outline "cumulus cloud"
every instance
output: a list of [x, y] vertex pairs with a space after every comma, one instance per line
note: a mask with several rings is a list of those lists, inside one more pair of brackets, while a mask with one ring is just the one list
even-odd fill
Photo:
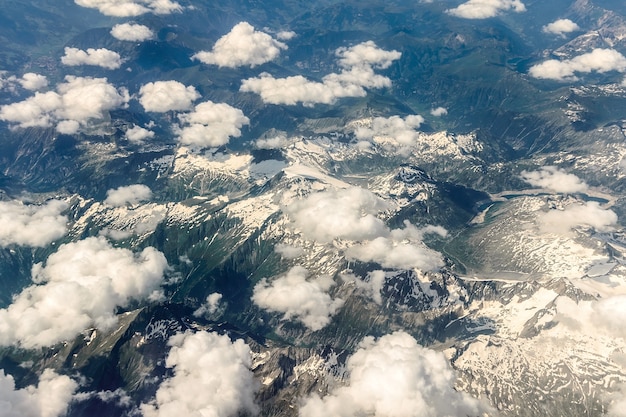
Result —
[[43, 93], [37, 92], [32, 96], [23, 101], [6, 105], [0, 107], [0, 119], [10, 123], [13, 128], [44, 127], [56, 126], [60, 132], [70, 134], [77, 133], [79, 129], [87, 127], [94, 121], [99, 121], [107, 117], [110, 110], [124, 106], [129, 100], [128, 92], [124, 89], [117, 89], [104, 78], [97, 78], [65, 76], [65, 82], [58, 85], [56, 90]]
[[160, 385], [156, 393], [156, 398], [148, 404], [142, 404], [141, 411], [144, 417], [208, 416], [215, 417], [231, 417], [243, 412], [257, 413], [258, 408], [254, 402], [254, 395], [259, 386], [250, 370], [252, 362], [250, 347], [241, 339], [231, 342], [228, 336], [201, 331], [194, 334], [184, 333], [172, 336], [168, 343], [172, 347], [166, 360], [166, 366], [172, 369], [173, 376], [164, 380]]
[[20, 78], [14, 75], [6, 77], [6, 72], [0, 70], [0, 89], [6, 89], [12, 92], [16, 92], [16, 86], [18, 85], [27, 90], [34, 91], [40, 90], [48, 86], [48, 79], [43, 75], [32, 73], [26, 73]]
[[296, 35], [296, 33], [292, 31], [281, 31], [276, 34], [277, 39], [281, 40], [285, 40], [285, 41], [293, 39]]
[[146, 139], [150, 139], [154, 138], [155, 134], [154, 132], [139, 126], [134, 126], [125, 132], [125, 136], [128, 141], [135, 143], [143, 143]]
[[579, 79], [574, 73], [591, 73], [593, 72], [604, 73], [612, 71], [626, 72], [626, 57], [614, 49], [597, 48], [588, 53], [582, 54], [571, 59], [561, 61], [554, 59], [548, 60], [533, 66], [529, 70], [529, 75], [535, 78], [562, 81], [575, 81]]
[[335, 239], [360, 240], [372, 239], [387, 234], [387, 229], [383, 221], [376, 217], [377, 213], [387, 208], [386, 204], [379, 198], [369, 191], [358, 187], [353, 187], [346, 189], [325, 191], [312, 194], [305, 198], [294, 202], [282, 209], [287, 214], [296, 228], [300, 230], [306, 238], [312, 239], [324, 243], [331, 242]]
[[237, 137], [241, 136], [241, 128], [245, 125], [249, 124], [249, 119], [244, 115], [242, 111], [225, 103], [215, 103], [211, 101], [207, 101], [197, 105], [192, 112], [181, 114], [178, 116], [183, 125], [175, 130], [178, 136], [178, 141], [183, 144], [201, 148], [208, 147], [215, 147], [224, 145], [229, 142], [230, 137]]
[[85, 51], [77, 48], [67, 47], [65, 49], [65, 55], [61, 58], [61, 62], [65, 65], [70, 66], [89, 65], [94, 66], [98, 66], [109, 69], [116, 69], [120, 67], [122, 63], [120, 55], [116, 52], [103, 48], [97, 49], [89, 48]]
[[444, 115], [447, 115], [448, 113], [447, 109], [443, 107], [439, 107], [432, 109], [430, 112], [430, 114], [436, 117], [440, 117]]
[[103, 203], [116, 207], [121, 207], [129, 204], [133, 205], [143, 201], [151, 200], [152, 192], [148, 186], [141, 184], [135, 184], [127, 186], [122, 186], [115, 189], [111, 189], [107, 191], [107, 197]]
[[154, 33], [146, 26], [140, 24], [128, 23], [124, 23], [122, 24], [118, 24], [113, 27], [110, 32], [113, 37], [119, 40], [124, 41], [141, 42], [150, 39], [154, 37]]
[[306, 106], [311, 106], [317, 103], [331, 104], [344, 97], [362, 97], [366, 95], [366, 88], [382, 88], [391, 86], [391, 80], [374, 72], [374, 69], [384, 69], [389, 67], [393, 61], [399, 59], [401, 55], [398, 51], [386, 51], [379, 48], [371, 40], [349, 48], [337, 48], [336, 53], [339, 65], [343, 68], [341, 72], [329, 74], [323, 77], [321, 82], [311, 81], [302, 76], [294, 76], [283, 78], [275, 78], [267, 73], [262, 73], [259, 77], [243, 80], [240, 91], [258, 93], [264, 102], [272, 104], [284, 104], [293, 105], [300, 103]]
[[16, 389], [14, 379], [11, 375], [5, 374], [4, 370], [0, 370], [0, 404], [2, 409], [0, 413], [3, 417], [59, 417], [65, 415], [75, 392], [78, 388], [78, 384], [67, 376], [59, 375], [50, 369], [45, 369], [41, 375], [37, 386], [30, 386], [20, 389]]
[[342, 281], [354, 283], [358, 289], [362, 291], [377, 304], [382, 304], [382, 296], [381, 292], [387, 277], [385, 271], [379, 270], [373, 270], [375, 271], [368, 272], [366, 276], [363, 280], [353, 274], [344, 274], [340, 275]]
[[521, 178], [526, 182], [533, 186], [547, 189], [557, 193], [576, 193], [588, 191], [588, 185], [582, 180], [574, 174], [570, 174], [560, 168], [553, 166], [545, 166], [537, 171], [527, 171], [525, 170], [521, 172]]
[[345, 252], [347, 258], [368, 262], [375, 262], [386, 268], [403, 269], [437, 270], [444, 265], [441, 254], [427, 247], [422, 241], [424, 233], [435, 233], [445, 237], [448, 232], [441, 227], [431, 226], [419, 229], [406, 220], [404, 229], [392, 229], [387, 236], [381, 236], [369, 241], [349, 247]]
[[372, 337], [367, 337], [361, 342], [357, 351], [347, 360], [346, 365], [349, 375], [345, 385], [334, 388], [324, 397], [314, 394], [306, 398], [299, 411], [300, 417], [311, 417], [326, 416], [345, 417], [357, 415], [379, 417], [432, 416], [478, 416], [488, 410], [477, 400], [464, 393], [454, 390], [455, 374], [443, 354], [420, 346], [413, 337], [404, 332], [396, 332], [376, 340]]
[[140, 300], [157, 294], [167, 265], [164, 255], [150, 246], [137, 254], [127, 249], [112, 247], [104, 237], [91, 237], [84, 240], [65, 244], [59, 247], [58, 251], [49, 256], [45, 264], [36, 264], [32, 271], [33, 284], [14, 297], [12, 303], [6, 309], [0, 309], [0, 345], [18, 345], [24, 348], [34, 348], [50, 345], [73, 338], [86, 328], [95, 326], [106, 331], [116, 324], [115, 312], [118, 307], [125, 307], [133, 300]]
[[259, 149], [278, 149], [286, 147], [294, 142], [288, 138], [285, 134], [280, 134], [270, 137], [257, 139], [255, 142], [255, 146]]
[[274, 39], [268, 34], [261, 31], [257, 31], [253, 26], [246, 22], [240, 22], [232, 28], [230, 32], [219, 39], [215, 44], [212, 51], [201, 51], [191, 57], [204, 63], [233, 68], [244, 66], [248, 66], [253, 67], [273, 60], [279, 56], [281, 50], [288, 49], [285, 44]]
[[42, 247], [64, 236], [67, 231], [68, 218], [61, 213], [69, 207], [66, 202], [58, 200], [51, 200], [42, 205], [27, 205], [17, 201], [0, 201], [0, 236], [0, 247], [5, 247], [14, 244], [26, 246]]
[[182, 11], [182, 6], [177, 2], [169, 0], [74, 0], [76, 4], [83, 7], [96, 9], [101, 13], [108, 16], [125, 17], [138, 16], [147, 13], [151, 13], [159, 15]]
[[196, 317], [201, 317], [205, 315], [211, 315], [217, 312], [219, 308], [222, 297], [223, 297], [221, 293], [214, 292], [210, 294], [206, 299], [204, 303], [197, 309], [192, 313]]
[[404, 147], [409, 147], [415, 145], [419, 137], [419, 133], [418, 129], [424, 121], [423, 117], [419, 115], [409, 115], [403, 118], [395, 115], [387, 118], [381, 117], [373, 118], [370, 125], [363, 125], [358, 127], [354, 132], [357, 139], [371, 141], [380, 138], [390, 139], [399, 146]]
[[597, 231], [604, 232], [613, 230], [617, 224], [618, 218], [617, 214], [611, 210], [600, 207], [599, 203], [593, 202], [576, 203], [571, 204], [560, 210], [555, 209], [539, 214], [537, 218], [538, 225], [542, 231], [550, 233], [567, 234], [573, 229], [577, 227], [591, 227]]
[[447, 13], [457, 17], [469, 19], [484, 19], [494, 17], [506, 11], [512, 10], [516, 12], [524, 12], [526, 9], [521, 0], [470, 0], [455, 8], [446, 10]]
[[253, 303], [264, 309], [274, 312], [284, 313], [283, 320], [296, 319], [313, 331], [319, 330], [326, 326], [343, 304], [343, 300], [331, 298], [327, 291], [336, 284], [330, 276], [323, 275], [307, 279], [308, 271], [300, 266], [295, 266], [284, 275], [274, 279], [270, 282], [266, 279], [261, 280], [254, 288], [252, 298]]
[[192, 107], [192, 102], [199, 98], [200, 95], [193, 86], [187, 86], [174, 80], [168, 81], [160, 81], [147, 83], [141, 87], [139, 92], [140, 96], [139, 101], [146, 111], [153, 112], [162, 112], [188, 110]]
[[294, 259], [302, 255], [304, 252], [303, 248], [289, 245], [280, 243], [275, 246], [274, 251], [279, 254], [284, 258], [287, 259]]
[[564, 36], [564, 34], [580, 30], [580, 27], [574, 22], [569, 19], [559, 19], [546, 25], [542, 29], [543, 32], [548, 33], [555, 34], [560, 36]]

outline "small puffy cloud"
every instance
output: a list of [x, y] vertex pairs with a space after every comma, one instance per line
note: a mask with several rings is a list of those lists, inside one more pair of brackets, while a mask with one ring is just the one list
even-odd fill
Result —
[[371, 40], [348, 48], [338, 48], [336, 52], [342, 71], [338, 73], [332, 73], [323, 77], [321, 82], [311, 81], [302, 76], [294, 76], [283, 78], [275, 78], [267, 73], [262, 73], [259, 77], [243, 80], [240, 91], [258, 93], [265, 103], [294, 105], [300, 103], [306, 106], [311, 106], [318, 103], [333, 104], [337, 99], [345, 97], [362, 97], [366, 95], [366, 88], [383, 88], [391, 86], [391, 80], [374, 72], [374, 68], [379, 69], [388, 68], [394, 60], [399, 59], [401, 55], [398, 51], [388, 51], [378, 48]]
[[446, 12], [454, 16], [469, 19], [484, 19], [494, 17], [504, 12], [511, 10], [518, 12], [524, 12], [526, 9], [521, 0], [470, 0], [454, 8], [446, 10]]
[[436, 117], [440, 117], [448, 114], [448, 112], [446, 108], [442, 107], [438, 107], [433, 109], [430, 111], [430, 114]]
[[303, 267], [295, 266], [284, 275], [274, 279], [270, 282], [266, 279], [261, 280], [253, 289], [252, 301], [258, 306], [269, 311], [283, 313], [283, 320], [297, 319], [314, 332], [326, 326], [343, 304], [343, 300], [331, 298], [327, 291], [335, 284], [332, 278], [324, 275], [313, 278], [307, 279], [308, 271]]
[[274, 251], [286, 259], [294, 259], [302, 255], [304, 252], [303, 248], [289, 245], [280, 243], [275, 246]]
[[119, 40], [124, 41], [139, 42], [144, 41], [150, 39], [154, 37], [154, 33], [146, 26], [140, 24], [126, 23], [118, 24], [113, 27], [110, 32], [113, 37]]
[[572, 229], [583, 226], [592, 228], [597, 231], [604, 232], [614, 230], [618, 220], [616, 213], [611, 210], [602, 208], [597, 202], [586, 202], [579, 204], [575, 203], [567, 206], [561, 210], [554, 209], [540, 214], [537, 218], [537, 222], [540, 229], [544, 232], [562, 234], [568, 234]]
[[445, 237], [448, 233], [442, 227], [428, 226], [422, 229], [418, 229], [407, 221], [404, 229], [392, 229], [387, 236], [380, 236], [370, 241], [364, 242], [348, 248], [345, 252], [347, 258], [368, 262], [375, 262], [386, 268], [401, 269], [410, 269], [415, 268], [427, 271], [440, 269], [444, 264], [441, 254], [427, 247], [422, 241], [424, 233], [435, 233]]
[[97, 78], [65, 76], [65, 82], [58, 85], [56, 90], [43, 93], [37, 92], [32, 96], [20, 102], [5, 105], [0, 107], [0, 119], [10, 123], [13, 128], [42, 127], [44, 128], [54, 126], [63, 133], [71, 134], [75, 133], [81, 128], [88, 127], [92, 121], [99, 121], [105, 118], [110, 110], [124, 106], [129, 100], [128, 92], [124, 89], [117, 89], [104, 78]]
[[346, 362], [348, 376], [345, 385], [334, 387], [326, 396], [322, 397], [315, 393], [305, 399], [299, 411], [299, 417], [333, 416], [338, 417], [360, 416], [387, 417], [424, 416], [479, 416], [489, 410], [475, 398], [454, 389], [456, 375], [443, 354], [420, 346], [413, 337], [404, 332], [396, 332], [377, 339], [366, 337], [360, 344], [358, 349]]
[[76, 4], [83, 7], [96, 9], [101, 13], [108, 16], [125, 17], [138, 16], [147, 13], [151, 13], [159, 15], [182, 11], [182, 6], [177, 2], [169, 0], [74, 0]]
[[42, 205], [26, 205], [20, 202], [12, 201], [0, 201], [0, 236], [0, 247], [5, 247], [12, 244], [37, 247], [42, 247], [64, 236], [67, 231], [68, 218], [60, 214], [68, 208], [67, 202], [58, 200], [51, 200]]
[[197, 317], [201, 317], [208, 314], [209, 315], [213, 314], [217, 312], [222, 298], [222, 294], [216, 292], [210, 294], [206, 299], [204, 304], [203, 304], [197, 309], [193, 312], [193, 316]]
[[568, 33], [580, 30], [580, 27], [574, 22], [569, 19], [559, 19], [543, 27], [542, 31], [546, 33], [556, 34], [557, 35], [562, 36], [566, 33]]
[[193, 86], [187, 86], [174, 80], [168, 81], [160, 81], [147, 83], [141, 87], [139, 92], [140, 96], [139, 101], [146, 111], [153, 112], [166, 112], [174, 110], [180, 111], [189, 110], [192, 106], [192, 102], [199, 98], [200, 95]]
[[296, 33], [292, 31], [281, 31], [276, 34], [276, 38], [280, 40], [284, 40], [285, 41], [293, 39], [296, 35]]
[[25, 73], [18, 81], [23, 88], [29, 90], [34, 91], [39, 90], [45, 88], [48, 84], [47, 78], [43, 75], [38, 74], [34, 73]]
[[233, 68], [244, 66], [248, 66], [253, 67], [273, 60], [279, 56], [281, 50], [288, 49], [285, 44], [274, 39], [268, 34], [261, 31], [257, 31], [253, 26], [246, 22], [240, 22], [232, 28], [230, 32], [219, 39], [215, 44], [212, 51], [203, 51], [199, 52], [191, 57], [204, 63]]
[[134, 126], [125, 132], [125, 136], [128, 141], [135, 143], [143, 143], [146, 139], [150, 139], [154, 138], [155, 134], [154, 132], [144, 128], [140, 126]]
[[163, 273], [168, 266], [164, 255], [150, 246], [135, 254], [127, 249], [112, 247], [104, 237], [91, 237], [84, 240], [63, 245], [42, 264], [36, 264], [32, 271], [33, 284], [14, 297], [12, 302], [6, 309], [0, 309], [0, 345], [18, 345], [27, 349], [47, 346], [76, 337], [84, 329], [95, 326], [105, 331], [117, 323], [115, 313], [118, 307], [127, 307], [132, 300], [142, 300], [155, 294], [163, 281]]
[[259, 149], [277, 149], [284, 148], [293, 143], [286, 135], [282, 134], [278, 134], [278, 135], [271, 137], [257, 139], [255, 142], [255, 146]]
[[574, 73], [591, 73], [593, 72], [604, 73], [612, 71], [626, 72], [626, 57], [614, 49], [597, 48], [590, 52], [580, 55], [568, 60], [564, 60], [560, 61], [555, 59], [548, 60], [533, 66], [529, 70], [529, 75], [535, 78], [562, 81], [575, 81], [579, 78]]
[[2, 417], [58, 417], [66, 415], [69, 406], [79, 385], [67, 376], [59, 375], [50, 369], [45, 369], [41, 375], [37, 386], [29, 386], [20, 389], [16, 389], [14, 379], [11, 375], [5, 374], [4, 370], [0, 370], [0, 401]]
[[127, 186], [122, 186], [115, 189], [111, 189], [107, 191], [107, 197], [104, 202], [105, 204], [116, 207], [122, 207], [122, 206], [138, 204], [140, 202], [150, 200], [152, 196], [152, 191], [148, 186], [141, 184], [135, 184]]
[[61, 61], [64, 65], [71, 66], [87, 65], [98, 66], [109, 69], [116, 69], [120, 67], [122, 63], [120, 55], [116, 52], [103, 48], [97, 49], [89, 48], [85, 51], [77, 48], [67, 47], [65, 49], [65, 54], [61, 59]]
[[521, 178], [526, 182], [533, 186], [547, 189], [557, 193], [576, 193], [588, 191], [588, 185], [582, 180], [574, 174], [570, 174], [565, 171], [554, 166], [545, 166], [537, 171], [521, 171]]
[[410, 115], [403, 118], [395, 115], [387, 118], [381, 117], [375, 117], [369, 126], [365, 125], [358, 127], [354, 132], [357, 139], [362, 140], [372, 141], [378, 138], [383, 138], [390, 139], [399, 146], [406, 147], [414, 146], [419, 137], [419, 133], [418, 129], [424, 121], [423, 117], [419, 115]]
[[294, 202], [283, 208], [283, 212], [289, 216], [295, 227], [299, 229], [306, 238], [322, 242], [331, 242], [335, 239], [360, 240], [370, 239], [387, 234], [387, 227], [381, 219], [377, 218], [376, 214], [387, 208], [387, 205], [370, 191], [357, 187], [345, 189], [330, 190], [312, 194], [305, 198]]
[[201, 331], [194, 334], [188, 333], [180, 333], [171, 337], [168, 343], [172, 347], [166, 360], [166, 367], [171, 368], [174, 374], [161, 383], [156, 393], [156, 398], [147, 404], [141, 404], [141, 412], [144, 417], [207, 416], [216, 417], [231, 417], [247, 412], [256, 415], [258, 408], [254, 401], [254, 395], [259, 387], [250, 368], [252, 364], [252, 356], [249, 346], [241, 339], [231, 342], [228, 336]]
[[377, 304], [382, 304], [382, 296], [381, 292], [387, 277], [385, 271], [379, 270], [375, 270], [368, 273], [364, 279], [362, 280], [353, 274], [344, 274], [340, 275], [342, 281], [354, 283], [358, 289], [362, 291]]
[[215, 103], [211, 101], [207, 101], [197, 105], [192, 112], [181, 114], [178, 116], [183, 125], [176, 130], [178, 137], [178, 141], [183, 144], [201, 148], [210, 147], [215, 147], [227, 144], [231, 137], [237, 137], [241, 136], [241, 128], [245, 125], [249, 124], [249, 119], [244, 115], [242, 111], [225, 103]]

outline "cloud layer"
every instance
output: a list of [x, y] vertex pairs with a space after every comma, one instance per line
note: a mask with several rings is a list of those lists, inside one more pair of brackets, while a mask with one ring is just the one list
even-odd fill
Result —
[[66, 76], [65, 82], [58, 85], [56, 90], [43, 93], [39, 92], [23, 101], [6, 105], [0, 107], [0, 120], [8, 122], [15, 128], [40, 127], [44, 128], [54, 126], [59, 132], [69, 134], [77, 133], [81, 129], [89, 126], [91, 121], [99, 121], [107, 117], [110, 110], [124, 106], [129, 100], [128, 92], [124, 89], [117, 89], [104, 78], [98, 78]]
[[16, 390], [14, 378], [0, 370], [0, 416], [5, 417], [59, 417], [65, 415], [74, 394], [78, 388], [78, 384], [67, 376], [56, 374], [52, 369], [47, 369], [40, 375], [38, 386], [30, 386]]
[[318, 103], [331, 104], [342, 97], [362, 97], [366, 95], [366, 88], [383, 88], [391, 86], [391, 79], [374, 73], [374, 69], [384, 69], [389, 67], [393, 61], [399, 59], [401, 55], [398, 51], [386, 51], [377, 47], [371, 40], [349, 48], [340, 48], [336, 50], [339, 65], [344, 69], [339, 73], [332, 73], [323, 77], [321, 82], [311, 81], [302, 76], [294, 76], [283, 78], [275, 78], [267, 73], [262, 73], [259, 77], [243, 80], [240, 91], [258, 93], [265, 103], [294, 105], [300, 102], [308, 107]]
[[210, 100], [197, 105], [192, 112], [180, 114], [178, 117], [182, 124], [182, 126], [176, 129], [178, 141], [183, 144], [200, 148], [221, 146], [229, 142], [230, 137], [237, 137], [241, 136], [241, 128], [245, 125], [249, 124], [249, 119], [244, 115], [242, 111], [231, 106], [225, 103], [214, 103]]
[[252, 300], [257, 306], [270, 311], [284, 313], [283, 320], [297, 319], [310, 329], [315, 331], [325, 327], [343, 304], [343, 299], [332, 299], [327, 290], [336, 284], [330, 276], [319, 276], [307, 279], [308, 271], [303, 267], [295, 266], [284, 275], [274, 279], [270, 282], [266, 279], [261, 280], [254, 288]]
[[234, 68], [242, 66], [248, 66], [253, 67], [273, 60], [279, 56], [281, 50], [288, 49], [285, 44], [274, 39], [266, 33], [256, 30], [253, 26], [246, 22], [241, 22], [232, 28], [230, 32], [219, 39], [215, 44], [212, 51], [202, 51], [195, 54], [192, 58], [207, 64], [212, 64], [221, 67], [227, 67]]
[[533, 186], [547, 189], [557, 193], [576, 193], [588, 191], [588, 185], [574, 174], [570, 174], [560, 168], [553, 166], [545, 166], [537, 171], [521, 171], [521, 178], [526, 182]]
[[571, 59], [561, 61], [554, 59], [548, 60], [533, 66], [529, 70], [529, 75], [535, 78], [562, 81], [574, 81], [579, 80], [575, 73], [604, 73], [612, 71], [622, 72], [626, 72], [626, 57], [614, 49], [608, 49], [598, 48], [588, 53], [582, 54]]
[[33, 267], [32, 276], [34, 283], [15, 296], [10, 306], [0, 310], [0, 345], [16, 344], [26, 348], [32, 348], [51, 345], [61, 341], [71, 339], [85, 329], [94, 326], [106, 330], [116, 323], [115, 314], [117, 307], [125, 307], [133, 300], [143, 299], [155, 294], [163, 280], [163, 274], [168, 264], [162, 253], [149, 246], [137, 254], [125, 249], [112, 247], [104, 238], [91, 237], [81, 241], [65, 244], [49, 257], [44, 265], [38, 264]]
[[454, 390], [455, 377], [454, 372], [442, 354], [418, 345], [414, 338], [403, 332], [396, 332], [376, 340], [367, 336], [361, 343], [358, 350], [347, 360], [346, 366], [349, 373], [346, 385], [335, 388], [321, 399], [316, 393], [307, 398], [300, 409], [300, 417], [334, 416], [339, 417], [363, 416], [382, 417], [435, 416], [478, 416], [487, 410], [480, 402], [467, 394]]
[[67, 231], [68, 218], [60, 214], [68, 208], [67, 202], [58, 200], [51, 200], [42, 205], [26, 205], [20, 202], [12, 201], [0, 201], [0, 243], [0, 247], [5, 247], [12, 244], [37, 247], [42, 247], [64, 236]]
[[120, 55], [116, 52], [103, 48], [97, 49], [89, 48], [85, 51], [77, 48], [66, 47], [64, 56], [60, 59], [64, 65], [71, 66], [87, 65], [98, 66], [108, 69], [116, 69], [120, 67], [122, 63]]
[[521, 0], [470, 0], [454, 8], [445, 11], [454, 16], [469, 19], [484, 19], [497, 16], [503, 12], [511, 10], [518, 12], [522, 12], [526, 11], [525, 5], [523, 4]]
[[142, 416], [147, 417], [209, 416], [214, 417], [234, 417], [240, 412], [256, 413], [258, 409], [254, 401], [254, 394], [258, 386], [250, 369], [252, 360], [250, 348], [241, 340], [231, 341], [228, 336], [201, 331], [194, 334], [188, 333], [181, 333], [170, 338], [169, 343], [172, 347], [166, 361], [166, 366], [173, 369], [173, 376], [163, 381], [159, 387], [154, 400], [141, 406]]
[[144, 41], [150, 39], [154, 37], [154, 33], [146, 26], [139, 24], [127, 23], [122, 24], [118, 24], [113, 27], [110, 32], [113, 37], [119, 40], [126, 41], [139, 42]]
[[108, 16], [125, 17], [137, 16], [148, 13], [159, 14], [167, 14], [182, 11], [182, 7], [179, 3], [169, 0], [74, 0], [77, 5], [84, 7], [97, 9], [101, 13]]
[[187, 86], [175, 80], [161, 81], [147, 83], [140, 88], [139, 94], [140, 96], [139, 101], [146, 111], [151, 112], [158, 112], [162, 113], [170, 111], [180, 111], [189, 110], [192, 106], [192, 102], [199, 98], [200, 95], [193, 86]]

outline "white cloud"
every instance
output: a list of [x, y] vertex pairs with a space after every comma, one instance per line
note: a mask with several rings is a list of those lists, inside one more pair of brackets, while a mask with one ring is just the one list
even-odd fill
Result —
[[67, 202], [57, 200], [51, 200], [42, 205], [26, 205], [20, 202], [12, 201], [0, 201], [0, 243], [0, 248], [13, 244], [38, 247], [46, 246], [53, 241], [66, 235], [68, 218], [60, 214], [68, 208]]
[[113, 27], [110, 32], [113, 37], [119, 40], [124, 41], [139, 42], [144, 41], [150, 39], [154, 37], [154, 33], [146, 26], [139, 24], [127, 23], [122, 24], [118, 24]]
[[168, 417], [191, 416], [229, 417], [238, 415], [242, 412], [257, 413], [258, 409], [254, 402], [254, 395], [258, 387], [250, 368], [252, 363], [250, 347], [239, 339], [232, 343], [228, 336], [201, 331], [194, 334], [188, 333], [178, 334], [170, 338], [169, 343], [172, 347], [166, 360], [166, 366], [173, 369], [173, 376], [164, 380], [158, 388], [155, 399], [147, 404], [142, 404], [141, 409], [143, 417]]
[[89, 48], [85, 51], [77, 48], [65, 47], [65, 54], [61, 59], [61, 61], [64, 65], [71, 66], [87, 65], [98, 66], [109, 69], [116, 69], [120, 67], [122, 63], [120, 55], [116, 52], [103, 48], [97, 49]]
[[533, 186], [547, 189], [557, 193], [576, 193], [588, 191], [588, 185], [582, 180], [574, 174], [570, 174], [560, 168], [553, 166], [544, 166], [538, 171], [521, 171], [521, 177], [522, 179]]
[[260, 138], [255, 141], [255, 146], [259, 149], [277, 149], [284, 148], [293, 143], [285, 134], [280, 134], [275, 136], [267, 138]]
[[524, 12], [526, 9], [521, 0], [470, 0], [455, 8], [446, 10], [447, 13], [461, 18], [472, 19], [484, 19], [497, 16], [503, 12], [511, 10], [518, 12]]
[[597, 48], [591, 52], [579, 55], [571, 59], [561, 61], [554, 59], [548, 60], [533, 66], [529, 70], [529, 75], [535, 78], [556, 80], [559, 81], [575, 81], [579, 79], [574, 73], [590, 73], [594, 72], [603, 73], [611, 71], [626, 72], [626, 57], [614, 49], [609, 49]]
[[205, 315], [211, 315], [217, 312], [219, 308], [220, 302], [223, 296], [219, 293], [215, 292], [208, 295], [206, 299], [204, 304], [203, 304], [197, 309], [193, 312], [193, 316], [197, 317], [201, 317]]
[[178, 141], [183, 144], [201, 148], [206, 147], [215, 147], [227, 144], [231, 137], [237, 137], [241, 136], [241, 128], [245, 125], [249, 124], [249, 119], [244, 115], [242, 111], [225, 103], [214, 103], [210, 100], [197, 105], [192, 112], [181, 114], [178, 116], [183, 125], [175, 130], [178, 136]]
[[382, 296], [381, 292], [387, 277], [385, 271], [379, 270], [375, 270], [367, 273], [366, 277], [362, 280], [354, 274], [341, 274], [340, 277], [343, 282], [350, 282], [355, 284], [357, 288], [361, 290], [377, 304], [382, 304]]
[[390, 66], [393, 61], [400, 58], [401, 54], [397, 51], [386, 51], [377, 47], [371, 40], [348, 48], [338, 48], [335, 53], [339, 59], [339, 65], [344, 69], [339, 73], [332, 73], [323, 77], [321, 82], [311, 81], [302, 76], [294, 76], [283, 78], [275, 78], [267, 73], [262, 73], [259, 77], [243, 80], [240, 91], [258, 93], [265, 103], [294, 105], [300, 103], [306, 106], [311, 106], [317, 103], [331, 104], [344, 97], [362, 97], [366, 95], [366, 88], [382, 88], [391, 86], [391, 79], [374, 73], [374, 68], [384, 69]]
[[544, 232], [562, 234], [567, 234], [574, 228], [583, 226], [592, 228], [597, 231], [604, 232], [614, 230], [618, 220], [618, 216], [611, 210], [601, 208], [598, 202], [593, 202], [577, 203], [571, 204], [560, 210], [555, 209], [542, 213], [537, 216], [537, 222], [540, 229]]
[[56, 374], [52, 369], [45, 369], [41, 375], [37, 386], [32, 385], [16, 390], [14, 378], [0, 370], [0, 416], [5, 417], [59, 417], [65, 415], [75, 392], [78, 388], [78, 384], [67, 376]]
[[143, 143], [146, 139], [150, 139], [154, 138], [155, 134], [154, 132], [144, 128], [140, 126], [134, 126], [125, 132], [125, 136], [128, 141], [135, 143]]
[[182, 6], [177, 2], [169, 0], [75, 0], [76, 4], [83, 7], [96, 9], [101, 13], [108, 16], [123, 17], [138, 16], [146, 13], [161, 14], [167, 14], [182, 11]]
[[324, 243], [331, 242], [335, 239], [362, 240], [375, 238], [387, 234], [387, 228], [382, 220], [376, 217], [377, 213], [387, 208], [386, 204], [371, 192], [358, 187], [352, 187], [347, 189], [325, 191], [312, 194], [305, 198], [294, 202], [283, 208], [283, 212], [287, 214], [296, 228], [300, 230], [306, 238]]
[[232, 28], [230, 32], [219, 39], [215, 44], [212, 51], [201, 51], [191, 57], [204, 63], [217, 65], [220, 67], [227, 67], [234, 68], [242, 66], [248, 66], [253, 67], [273, 60], [279, 56], [281, 50], [288, 49], [285, 44], [274, 39], [266, 33], [256, 30], [253, 26], [246, 22], [240, 22]]
[[390, 139], [399, 146], [404, 147], [414, 146], [418, 140], [420, 134], [418, 129], [424, 121], [423, 117], [419, 115], [410, 115], [403, 118], [394, 115], [388, 118], [378, 117], [373, 118], [369, 126], [365, 125], [358, 127], [354, 132], [357, 139], [362, 140], [373, 141], [378, 138], [383, 138]]
[[436, 117], [440, 117], [444, 115], [447, 115], [448, 113], [447, 109], [443, 107], [439, 107], [432, 109], [430, 112], [430, 114]]
[[146, 111], [153, 112], [166, 112], [174, 110], [189, 110], [192, 106], [192, 102], [199, 98], [200, 95], [193, 86], [187, 86], [174, 80], [168, 81], [160, 81], [147, 83], [141, 87], [139, 92], [140, 96], [139, 101]]
[[396, 332], [376, 340], [372, 337], [366, 337], [361, 343], [358, 350], [347, 360], [346, 365], [349, 375], [345, 385], [334, 388], [323, 398], [314, 393], [305, 400], [299, 411], [299, 417], [332, 416], [336, 417], [361, 416], [384, 417], [431, 416], [478, 416], [489, 410], [477, 400], [453, 388], [456, 378], [452, 368], [442, 354], [418, 345], [414, 338], [404, 332]]
[[546, 33], [550, 33], [555, 34], [560, 36], [564, 36], [564, 34], [580, 30], [580, 27], [574, 22], [569, 19], [559, 19], [543, 27], [542, 31]]
[[304, 252], [303, 248], [289, 245], [280, 243], [274, 247], [275, 252], [279, 254], [286, 259], [294, 259], [302, 255]]
[[107, 197], [103, 203], [116, 207], [121, 207], [129, 204], [133, 205], [143, 201], [151, 200], [152, 192], [148, 186], [141, 184], [135, 184], [127, 186], [122, 186], [115, 189], [111, 189], [107, 191]]
[[34, 283], [13, 298], [12, 304], [0, 311], [0, 345], [18, 345], [26, 349], [47, 346], [76, 337], [84, 329], [94, 326], [104, 330], [109, 329], [117, 323], [115, 314], [117, 307], [125, 307], [133, 300], [140, 300], [155, 294], [163, 280], [163, 274], [168, 264], [162, 253], [149, 246], [137, 254], [127, 249], [112, 247], [105, 238], [90, 237], [84, 240], [65, 244], [59, 247], [58, 251], [49, 256], [45, 264], [37, 264], [33, 267], [32, 276]]
[[404, 229], [392, 229], [387, 236], [381, 236], [369, 241], [349, 247], [345, 252], [347, 258], [368, 262], [375, 262], [386, 268], [403, 269], [410, 269], [415, 268], [427, 271], [440, 269], [444, 264], [441, 254], [427, 247], [422, 241], [424, 233], [435, 233], [445, 237], [447, 233], [442, 227], [428, 226], [420, 230], [406, 220]]
[[38, 74], [34, 73], [25, 73], [22, 78], [18, 80], [22, 87], [28, 90], [34, 91], [42, 89], [48, 86], [48, 82], [47, 78], [43, 75]]
[[285, 40], [285, 41], [293, 39], [297, 34], [295, 32], [291, 31], [281, 31], [276, 34], [277, 39], [281, 40]]
[[55, 126], [64, 133], [76, 133], [79, 128], [88, 128], [91, 122], [100, 121], [106, 118], [110, 110], [124, 106], [129, 100], [128, 92], [124, 89], [117, 89], [112, 85], [108, 83], [106, 78], [97, 78], [65, 76], [65, 83], [59, 84], [56, 90], [43, 93], [37, 92], [32, 96], [23, 101], [6, 105], [0, 107], [0, 120], [10, 122], [13, 128], [42, 127], [48, 127]]
[[331, 277], [324, 275], [313, 278], [307, 279], [308, 271], [303, 267], [295, 266], [284, 275], [274, 279], [270, 282], [266, 279], [261, 280], [253, 289], [252, 301], [258, 306], [269, 311], [284, 313], [283, 320], [297, 319], [313, 331], [319, 330], [326, 326], [343, 304], [343, 300], [331, 298], [327, 291], [335, 284]]

